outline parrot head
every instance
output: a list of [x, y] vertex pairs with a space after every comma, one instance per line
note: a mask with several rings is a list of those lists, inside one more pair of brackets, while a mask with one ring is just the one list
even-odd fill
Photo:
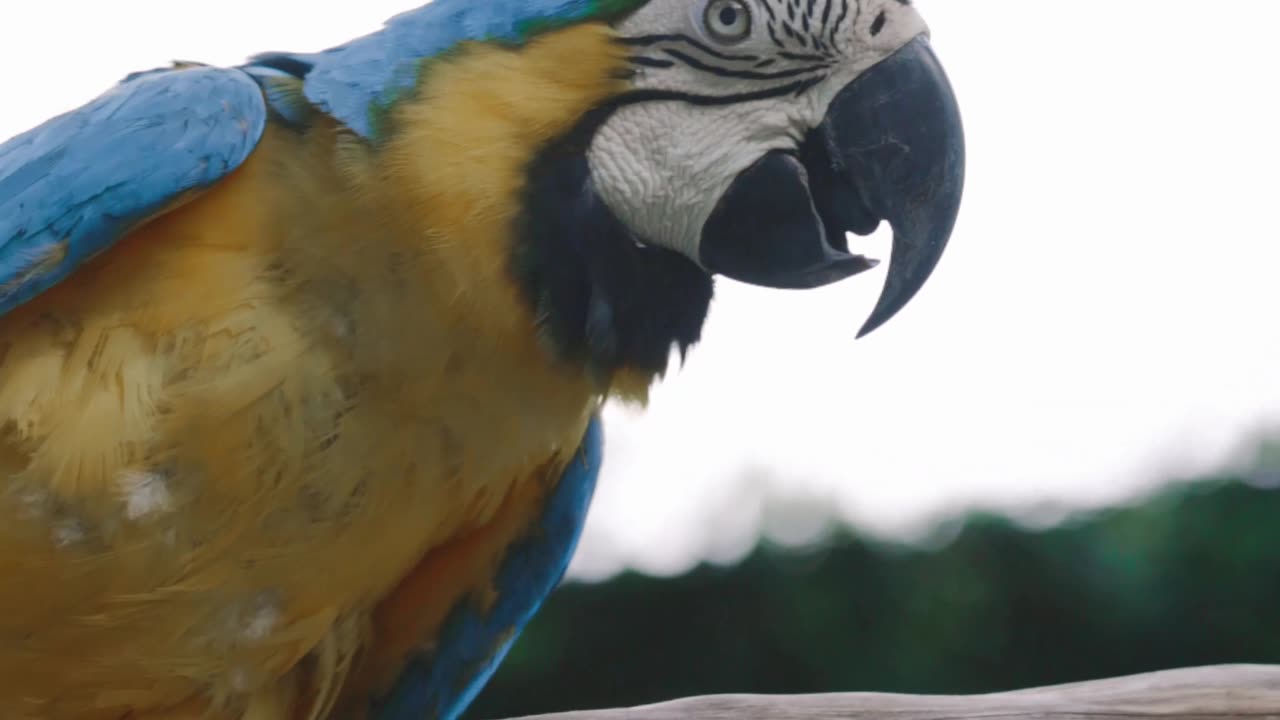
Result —
[[[543, 151], [531, 171], [526, 232], [538, 235], [531, 247], [559, 247], [555, 262], [531, 262], [535, 299], [562, 346], [577, 346], [601, 363], [663, 369], [672, 346], [682, 352], [698, 338], [714, 275], [772, 288], [808, 289], [833, 283], [874, 267], [877, 262], [849, 251], [846, 233], [869, 234], [886, 221], [895, 233], [886, 287], [859, 336], [878, 328], [903, 308], [924, 284], [943, 253], [958, 214], [964, 178], [964, 138], [957, 101], [931, 46], [926, 24], [909, 0], [648, 0], [612, 22], [618, 41], [628, 49], [627, 88], [584, 118], [572, 134]], [[556, 273], [575, 282], [550, 281]]]
[[923, 19], [905, 0], [652, 0], [618, 26], [626, 42], [636, 49], [635, 91], [598, 131], [589, 154], [593, 176], [606, 202], [647, 240], [684, 253], [709, 271], [752, 284], [782, 288], [815, 288], [869, 269], [874, 263], [847, 250], [846, 231], [867, 235], [885, 220], [896, 230], [892, 273], [887, 287], [863, 334], [889, 320], [923, 284], [941, 255], [958, 211], [963, 177], [963, 142], [957, 103], [929, 44]]

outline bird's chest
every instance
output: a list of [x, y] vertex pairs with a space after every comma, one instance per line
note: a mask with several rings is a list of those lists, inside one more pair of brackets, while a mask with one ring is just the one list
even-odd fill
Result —
[[[544, 360], [539, 349], [494, 339], [469, 326], [470, 319], [434, 308], [402, 313], [400, 327], [378, 328], [368, 317], [329, 329], [366, 328], [375, 338], [355, 334], [314, 343], [313, 370], [286, 378], [276, 396], [260, 400], [259, 427], [292, 427], [292, 439], [275, 434], [273, 453], [259, 455], [258, 486], [262, 491], [291, 447], [296, 448], [292, 487], [270, 495], [278, 505], [274, 521], [263, 524], [268, 542], [292, 543], [295, 538], [312, 538], [305, 551], [314, 561], [336, 568], [323, 585], [346, 587], [350, 603], [361, 605], [377, 600], [427, 552], [486, 528], [501, 513], [512, 538], [537, 517], [547, 481], [576, 448], [598, 399], [586, 383], [557, 371]], [[494, 564], [507, 543], [493, 545]], [[520, 498], [521, 507], [511, 508], [512, 498]], [[256, 452], [247, 443], [242, 452]]]
[[[322, 272], [292, 258], [316, 254], [262, 249], [250, 233], [197, 234], [193, 213], [238, 217], [210, 200], [155, 224], [100, 265], [88, 269], [0, 324], [4, 375], [0, 393], [0, 467], [9, 484], [0, 507], [0, 567], [14, 593], [0, 593], [1, 631], [22, 629], [47, 656], [132, 676], [163, 677], [181, 665], [197, 683], [253, 688], [329, 642], [346, 658], [389, 597], [403, 597], [404, 615], [425, 628], [484, 583], [508, 547], [541, 511], [547, 487], [576, 447], [600, 397], [587, 381], [557, 368], [540, 349], [530, 323], [496, 320], [487, 308], [513, 307], [447, 284], [408, 279], [394, 253], [343, 251], [341, 268]], [[22, 652], [0, 656], [0, 670], [21, 668]], [[20, 589], [58, 589], [52, 601]], [[92, 626], [63, 619], [94, 616]], [[395, 590], [416, 577], [408, 596]]]
[[323, 578], [297, 580], [325, 594], [338, 587], [362, 604], [378, 596], [427, 550], [485, 525], [522, 483], [531, 482], [545, 465], [573, 452], [599, 399], [599, 388], [556, 362], [539, 343], [532, 315], [507, 276], [499, 227], [436, 229], [413, 219], [397, 204], [370, 196], [356, 207], [309, 196], [276, 210], [263, 224], [272, 240], [250, 246], [250, 276], [235, 284], [234, 301], [198, 327], [199, 347], [170, 361], [193, 378], [169, 393], [182, 402], [169, 416], [184, 458], [203, 475], [220, 477], [221, 497], [206, 497], [198, 522], [227, 526], [226, 517], [245, 517], [246, 541], [279, 548], [297, 570], [280, 563], [261, 572], [314, 573], [312, 563], [329, 568]]
[[[377, 208], [316, 200], [267, 203], [278, 186], [304, 190], [316, 181], [281, 182], [261, 152], [237, 178], [138, 230], [93, 264], [0, 321], [0, 474], [7, 482], [0, 499], [0, 573], [9, 592], [0, 591], [0, 635], [25, 636], [27, 644], [0, 651], [0, 674], [23, 692], [39, 695], [23, 668], [76, 668], [47, 696], [92, 706], [103, 686], [184, 675], [155, 702], [172, 702], [209, 687], [239, 695], [279, 677], [303, 657], [349, 658], [385, 616], [397, 633], [411, 620], [421, 640], [457, 601], [480, 592], [508, 547], [538, 517], [548, 487], [576, 447], [600, 398], [597, 386], [555, 364], [538, 343], [531, 314], [513, 289], [497, 246], [501, 228], [424, 230]], [[315, 672], [341, 677], [337, 666]], [[45, 666], [27, 662], [37, 651]]]

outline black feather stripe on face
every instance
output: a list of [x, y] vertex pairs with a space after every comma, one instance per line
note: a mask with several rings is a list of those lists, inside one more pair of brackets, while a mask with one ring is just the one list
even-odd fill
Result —
[[[624, 37], [620, 41], [636, 49], [637, 55], [631, 59], [635, 66], [653, 69], [667, 69], [680, 66], [719, 77], [749, 80], [765, 80], [812, 75], [822, 75], [842, 59], [836, 48], [836, 36], [853, 11], [855, 24], [861, 7], [851, 0], [765, 0], [759, 5], [764, 11], [759, 18], [771, 47], [761, 55], [715, 47], [685, 33], [675, 32]], [[772, 72], [761, 70], [780, 61], [788, 67]]]

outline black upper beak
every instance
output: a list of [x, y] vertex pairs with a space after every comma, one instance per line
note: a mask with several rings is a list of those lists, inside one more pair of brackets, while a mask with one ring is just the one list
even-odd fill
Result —
[[926, 37], [920, 36], [840, 90], [824, 119], [795, 153], [772, 152], [739, 175], [720, 201], [703, 230], [700, 261], [708, 270], [750, 283], [779, 288], [812, 288], [834, 282], [875, 266], [874, 261], [849, 253], [845, 233], [870, 234], [883, 219], [894, 229], [894, 244], [887, 282], [876, 307], [858, 335], [862, 337], [883, 324], [903, 308], [925, 283], [941, 256], [955, 224], [963, 189], [965, 153], [963, 131], [958, 105], [949, 82]]

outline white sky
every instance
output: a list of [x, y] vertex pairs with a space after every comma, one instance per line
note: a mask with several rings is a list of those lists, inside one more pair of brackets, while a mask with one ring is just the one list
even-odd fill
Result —
[[[600, 578], [626, 565], [655, 573], [679, 573], [701, 558], [729, 561], [744, 552], [761, 528], [761, 495], [827, 505], [874, 533], [913, 538], [939, 514], [970, 506], [1009, 508], [1119, 502], [1170, 476], [1186, 476], [1229, 463], [1247, 437], [1280, 421], [1280, 221], [1276, 201], [1280, 155], [1280, 70], [1274, 49], [1280, 4], [1271, 0], [1210, 3], [1188, 0], [1128, 0], [1092, 4], [1053, 0], [918, 0], [962, 102], [969, 136], [970, 172], [965, 206], [950, 249], [929, 285], [903, 314], [866, 340], [853, 341], [884, 280], [882, 270], [821, 291], [787, 294], [722, 282], [702, 346], [657, 392], [646, 415], [610, 409], [606, 471], [573, 574]], [[415, 0], [372, 0], [324, 5], [302, 0], [224, 0], [196, 3], [155, 0], [0, 2], [0, 139], [87, 100], [129, 72], [179, 58], [231, 64], [259, 50], [316, 50], [373, 29]], [[858, 242], [876, 256], [887, 257], [887, 237]], [[807, 532], [783, 523], [775, 531], [783, 540], [801, 540]]]

